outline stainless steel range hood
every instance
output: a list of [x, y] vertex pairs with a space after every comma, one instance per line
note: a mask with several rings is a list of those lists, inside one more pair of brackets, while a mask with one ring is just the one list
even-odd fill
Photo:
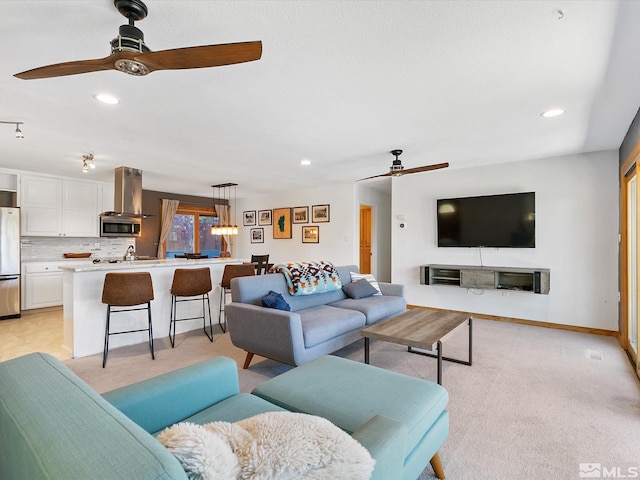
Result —
[[121, 216], [131, 218], [143, 218], [142, 209], [142, 170], [129, 167], [119, 167], [115, 169], [115, 188], [114, 211], [110, 212], [103, 212], [100, 216]]

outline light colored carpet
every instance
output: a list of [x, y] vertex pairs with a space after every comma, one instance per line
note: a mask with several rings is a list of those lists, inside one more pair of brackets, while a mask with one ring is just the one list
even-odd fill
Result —
[[[605, 469], [620, 468], [621, 472], [640, 467], [638, 440], [640, 429], [640, 383], [615, 338], [530, 326], [475, 319], [473, 333], [473, 366], [444, 362], [443, 385], [449, 392], [450, 436], [439, 452], [447, 478], [453, 480], [578, 479], [580, 463], [600, 463]], [[248, 370], [241, 370], [245, 353], [232, 345], [227, 334], [218, 333], [211, 344], [200, 330], [177, 336], [178, 344], [172, 350], [167, 339], [156, 342], [156, 360], [152, 362], [146, 344], [110, 351], [107, 368], [101, 369], [101, 355], [65, 361], [65, 363], [96, 390], [102, 392], [215, 356], [224, 355], [238, 362], [241, 390], [248, 393], [255, 385], [292, 368], [257, 356]], [[437, 360], [407, 353], [406, 347], [374, 340], [371, 345], [371, 363], [382, 368], [435, 381]], [[461, 328], [443, 346], [445, 356], [466, 359], [468, 331]], [[362, 341], [338, 351], [337, 355], [363, 362]], [[419, 480], [434, 479], [431, 468], [427, 467]]]

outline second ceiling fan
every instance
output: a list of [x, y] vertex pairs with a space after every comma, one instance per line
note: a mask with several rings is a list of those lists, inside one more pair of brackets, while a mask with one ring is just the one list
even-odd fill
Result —
[[38, 79], [80, 74], [106, 70], [118, 70], [131, 75], [140, 76], [159, 70], [166, 70], [204, 68], [247, 62], [261, 59], [262, 43], [258, 41], [212, 45], [178, 48], [153, 52], [145, 45], [143, 32], [134, 26], [134, 22], [144, 19], [148, 12], [146, 5], [140, 0], [114, 0], [114, 5], [123, 16], [128, 19], [128, 24], [120, 26], [118, 36], [111, 41], [111, 54], [104, 58], [61, 63], [40, 67], [16, 74], [15, 77], [22, 79]]
[[390, 168], [389, 172], [382, 174], [363, 178], [358, 180], [364, 180], [381, 177], [392, 176], [399, 176], [439, 169], [446, 168], [450, 165], [447, 162], [405, 169], [401, 161], [398, 157], [404, 152], [400, 149], [395, 149], [390, 152], [395, 157]]

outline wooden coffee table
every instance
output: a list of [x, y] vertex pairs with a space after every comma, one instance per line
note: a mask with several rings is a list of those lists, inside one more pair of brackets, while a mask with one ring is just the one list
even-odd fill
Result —
[[[438, 358], [437, 367], [437, 383], [442, 385], [442, 360], [472, 366], [472, 317], [467, 315], [443, 311], [420, 309], [410, 309], [401, 314], [365, 328], [361, 331], [365, 344], [365, 363], [369, 365], [369, 345], [370, 339], [376, 339], [408, 346], [408, 352]], [[468, 322], [469, 327], [468, 354], [468, 360], [462, 360], [443, 356], [442, 341], [446, 339], [449, 335]], [[413, 348], [419, 348], [433, 352], [437, 350], [437, 354], [413, 350]]]

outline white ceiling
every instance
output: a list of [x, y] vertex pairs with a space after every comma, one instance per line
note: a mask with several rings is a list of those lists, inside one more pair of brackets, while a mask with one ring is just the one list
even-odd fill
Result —
[[[155, 72], [143, 78], [112, 71], [38, 80], [18, 80], [13, 74], [43, 65], [108, 56], [110, 42], [125, 21], [110, 1], [1, 0], [0, 11], [0, 120], [23, 122], [24, 141], [15, 140], [12, 125], [0, 125], [0, 167], [110, 181], [116, 166], [142, 168], [144, 189], [210, 196], [212, 183], [238, 182], [238, 197], [356, 180], [389, 171], [391, 149], [402, 148], [405, 168], [447, 161], [456, 168], [618, 148], [640, 104], [640, 1], [443, 1], [186, 1], [148, 0], [149, 16], [136, 24], [144, 32], [147, 45], [153, 50], [199, 45], [262, 40], [264, 53], [260, 61], [216, 68]], [[92, 96], [103, 91], [120, 97], [118, 106], [101, 105]], [[95, 154], [97, 169], [81, 174], [82, 153]], [[562, 106], [567, 114], [551, 119], [539, 117], [542, 110]], [[298, 165], [303, 157], [313, 162], [309, 168]]]

